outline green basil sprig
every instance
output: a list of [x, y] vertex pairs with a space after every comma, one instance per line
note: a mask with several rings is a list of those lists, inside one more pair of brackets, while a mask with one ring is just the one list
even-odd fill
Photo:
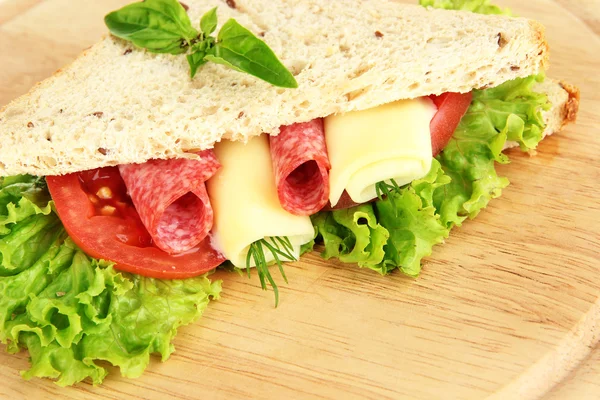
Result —
[[146, 1], [130, 4], [105, 16], [105, 23], [113, 35], [130, 42], [153, 53], [186, 54], [192, 79], [196, 74], [200, 67], [209, 61], [227, 66], [241, 72], [247, 73], [276, 86], [295, 89], [298, 85], [293, 75], [281, 62], [267, 44], [241, 25], [235, 19], [230, 19], [223, 25], [216, 38], [212, 35], [216, 30], [218, 20], [216, 6], [201, 17], [199, 31], [194, 28], [184, 7], [176, 0], [144, 0]]

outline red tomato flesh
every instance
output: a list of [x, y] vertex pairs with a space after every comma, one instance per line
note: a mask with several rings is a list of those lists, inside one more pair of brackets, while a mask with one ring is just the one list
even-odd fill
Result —
[[152, 239], [141, 221], [137, 212], [134, 207], [130, 198], [127, 194], [127, 190], [117, 168], [104, 168], [94, 170], [81, 172], [77, 174], [81, 185], [93, 207], [95, 216], [111, 216], [120, 218], [128, 222], [129, 229], [116, 235], [117, 240], [129, 245], [139, 247], [151, 247], [153, 244]]
[[430, 128], [432, 144], [432, 152], [434, 157], [438, 155], [449, 142], [462, 118], [467, 111], [472, 101], [472, 92], [463, 94], [459, 93], [447, 93], [437, 96], [429, 96], [437, 107], [439, 109], [430, 122]]
[[116, 262], [115, 268], [123, 271], [160, 279], [182, 279], [200, 275], [213, 269], [225, 261], [224, 257], [210, 246], [210, 235], [195, 248], [185, 253], [170, 255], [153, 246], [151, 237], [143, 225], [130, 199], [117, 167], [108, 167], [90, 171], [46, 178], [49, 190], [62, 223], [74, 242], [85, 252], [92, 257]]

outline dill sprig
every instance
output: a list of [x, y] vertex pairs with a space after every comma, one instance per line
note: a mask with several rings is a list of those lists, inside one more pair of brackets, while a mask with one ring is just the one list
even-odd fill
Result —
[[394, 179], [390, 179], [389, 182], [383, 181], [376, 183], [375, 187], [377, 196], [380, 201], [384, 201], [384, 195], [391, 204], [395, 214], [398, 216], [398, 211], [396, 203], [390, 198], [389, 194], [401, 194], [401, 188]]
[[293, 254], [293, 247], [288, 237], [271, 237], [259, 240], [251, 244], [246, 257], [246, 266], [248, 277], [251, 277], [250, 269], [251, 261], [254, 261], [262, 288], [263, 290], [267, 290], [267, 281], [271, 286], [275, 294], [275, 305], [277, 308], [279, 301], [279, 293], [277, 285], [270, 273], [266, 259], [265, 252], [269, 251], [272, 255], [286, 284], [288, 283], [283, 267], [283, 261], [295, 261], [296, 257]]
[[401, 188], [394, 179], [389, 179], [389, 183], [385, 181], [381, 181], [375, 184], [376, 193], [379, 200], [383, 201], [383, 196], [387, 196], [388, 194], [393, 193], [400, 194]]

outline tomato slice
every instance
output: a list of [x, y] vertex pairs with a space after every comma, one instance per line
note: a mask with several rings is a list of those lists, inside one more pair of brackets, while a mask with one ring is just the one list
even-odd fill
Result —
[[213, 269], [225, 261], [224, 257], [211, 246], [209, 236], [195, 248], [182, 254], [171, 255], [153, 246], [152, 239], [142, 223], [127, 193], [125, 185], [121, 178], [117, 167], [109, 167], [84, 172], [46, 178], [49, 190], [62, 223], [74, 242], [85, 252], [92, 257], [116, 262], [115, 268], [123, 271], [159, 279], [182, 279], [200, 275]]
[[447, 93], [437, 96], [432, 95], [430, 97], [439, 110], [435, 114], [430, 123], [430, 128], [432, 144], [432, 152], [434, 157], [437, 156], [448, 143], [453, 135], [460, 121], [470, 106], [473, 94], [469, 92], [464, 94], [458, 93]]

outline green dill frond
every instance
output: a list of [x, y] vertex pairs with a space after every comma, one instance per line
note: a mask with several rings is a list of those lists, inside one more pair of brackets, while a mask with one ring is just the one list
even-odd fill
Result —
[[271, 285], [275, 294], [275, 305], [277, 308], [279, 301], [279, 290], [269, 270], [268, 263], [266, 260], [265, 251], [270, 252], [274, 259], [285, 282], [288, 283], [283, 267], [283, 262], [297, 260], [293, 253], [293, 247], [288, 237], [270, 237], [259, 240], [251, 244], [248, 251], [246, 259], [246, 266], [248, 277], [251, 278], [250, 268], [251, 262], [254, 261], [262, 288], [263, 290], [267, 290], [267, 282]]
[[393, 200], [389, 198], [391, 194], [401, 194], [401, 188], [393, 178], [388, 181], [381, 181], [376, 183], [375, 187], [377, 196], [380, 201], [384, 201], [384, 195], [386, 200], [391, 201], [395, 212], [397, 216], [396, 204]]
[[375, 184], [376, 193], [379, 200], [384, 201], [383, 196], [387, 196], [388, 194], [393, 193], [400, 194], [401, 188], [394, 179], [389, 179], [389, 183], [385, 181], [381, 181]]

